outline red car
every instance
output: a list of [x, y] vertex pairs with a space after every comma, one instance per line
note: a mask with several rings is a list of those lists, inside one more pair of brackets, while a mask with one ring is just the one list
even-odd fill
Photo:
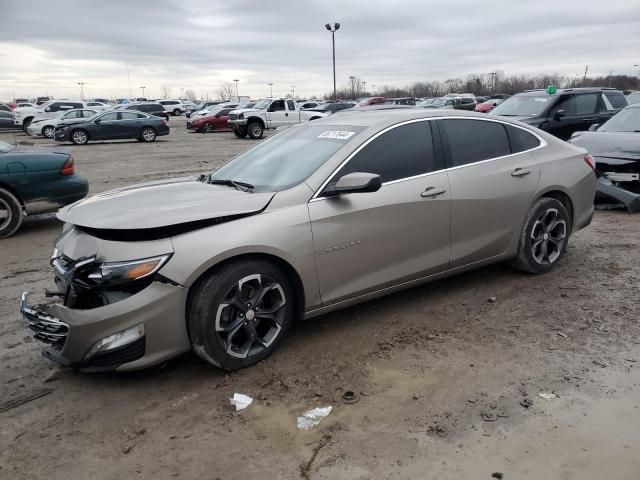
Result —
[[385, 97], [370, 97], [360, 100], [357, 104], [358, 107], [365, 106], [377, 105], [386, 103], [385, 102]]
[[225, 109], [218, 110], [191, 122], [190, 128], [198, 132], [204, 133], [208, 133], [219, 130], [232, 130], [228, 124], [228, 113], [234, 109], [232, 108], [227, 108]]
[[475, 110], [476, 112], [487, 113], [494, 109], [495, 107], [504, 101], [504, 99], [490, 99], [486, 101], [476, 105]]

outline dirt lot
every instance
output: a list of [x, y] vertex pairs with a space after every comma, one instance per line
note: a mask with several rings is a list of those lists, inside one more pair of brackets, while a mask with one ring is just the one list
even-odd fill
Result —
[[[52, 286], [48, 258], [61, 225], [52, 216], [27, 222], [21, 233], [0, 245], [0, 479], [212, 479], [471, 479], [489, 478], [498, 471], [507, 479], [640, 479], [640, 217], [618, 212], [597, 212], [593, 225], [573, 236], [569, 252], [557, 270], [544, 276], [525, 275], [500, 264], [410, 290], [297, 325], [278, 353], [255, 367], [228, 376], [187, 354], [159, 368], [137, 374], [83, 374], [59, 368], [40, 357], [40, 345], [29, 337], [17, 313], [19, 295], [25, 288], [35, 293]], [[153, 144], [107, 143], [72, 148], [78, 171], [90, 179], [92, 192], [146, 180], [195, 173], [214, 167], [254, 143], [226, 133], [203, 135], [186, 133], [183, 119], [172, 118], [173, 133]], [[319, 426], [301, 433], [296, 428], [296, 417], [315, 406], [335, 407]], [[256, 399], [248, 409], [235, 414], [227, 399], [238, 391]], [[355, 391], [357, 403], [344, 403], [342, 392]], [[541, 398], [539, 393], [556, 393], [552, 401]], [[43, 146], [51, 142], [17, 136]], [[1, 134], [0, 139], [12, 141], [12, 135]]]

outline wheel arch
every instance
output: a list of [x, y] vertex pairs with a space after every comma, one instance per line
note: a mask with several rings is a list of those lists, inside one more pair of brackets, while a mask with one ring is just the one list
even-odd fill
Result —
[[19, 202], [23, 209], [25, 208], [25, 204], [21, 196], [16, 189], [12, 186], [5, 182], [0, 181], [0, 189], [6, 190], [7, 191], [13, 195]]
[[544, 197], [549, 198], [553, 198], [559, 201], [564, 205], [568, 212], [571, 220], [571, 227], [570, 231], [573, 231], [573, 227], [576, 221], [574, 203], [569, 193], [563, 188], [558, 186], [559, 187], [551, 187], [545, 190], [538, 195], [535, 199], [533, 203]]
[[265, 122], [261, 117], [253, 116], [252, 116], [247, 119], [247, 127], [251, 122], [255, 121], [261, 124], [263, 129], [267, 128], [266, 127]]
[[234, 255], [226, 258], [210, 266], [196, 278], [190, 286], [186, 304], [186, 318], [188, 324], [188, 312], [193, 293], [204, 279], [212, 272], [230, 263], [242, 261], [263, 260], [267, 261], [277, 266], [282, 269], [290, 280], [294, 291], [295, 299], [295, 319], [302, 318], [306, 303], [304, 285], [300, 276], [296, 269], [287, 261], [281, 257], [270, 253], [261, 253], [243, 253]]

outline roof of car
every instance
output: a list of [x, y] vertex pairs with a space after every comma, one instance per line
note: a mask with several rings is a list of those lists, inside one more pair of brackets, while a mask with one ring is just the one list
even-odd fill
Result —
[[522, 92], [515, 95], [538, 95], [540, 94], [555, 95], [563, 93], [586, 93], [608, 91], [619, 91], [615, 88], [599, 87], [578, 87], [576, 88], [558, 88], [554, 94], [549, 94], [546, 89], [536, 89], [526, 90]]

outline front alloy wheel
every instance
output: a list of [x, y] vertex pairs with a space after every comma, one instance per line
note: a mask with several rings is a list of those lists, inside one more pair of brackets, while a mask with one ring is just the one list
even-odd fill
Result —
[[254, 139], [258, 139], [262, 137], [263, 135], [263, 129], [262, 125], [258, 122], [251, 122], [248, 126], [248, 134], [250, 138]]
[[212, 364], [227, 370], [233, 370], [254, 364], [269, 355], [286, 333], [293, 318], [294, 302], [292, 287], [286, 275], [276, 266], [261, 260], [230, 263], [213, 271], [199, 283], [190, 296], [189, 319], [189, 330], [194, 350], [200, 357]]
[[202, 128], [202, 132], [206, 133], [210, 133], [214, 131], [214, 127], [212, 123], [208, 122], [204, 124]]

